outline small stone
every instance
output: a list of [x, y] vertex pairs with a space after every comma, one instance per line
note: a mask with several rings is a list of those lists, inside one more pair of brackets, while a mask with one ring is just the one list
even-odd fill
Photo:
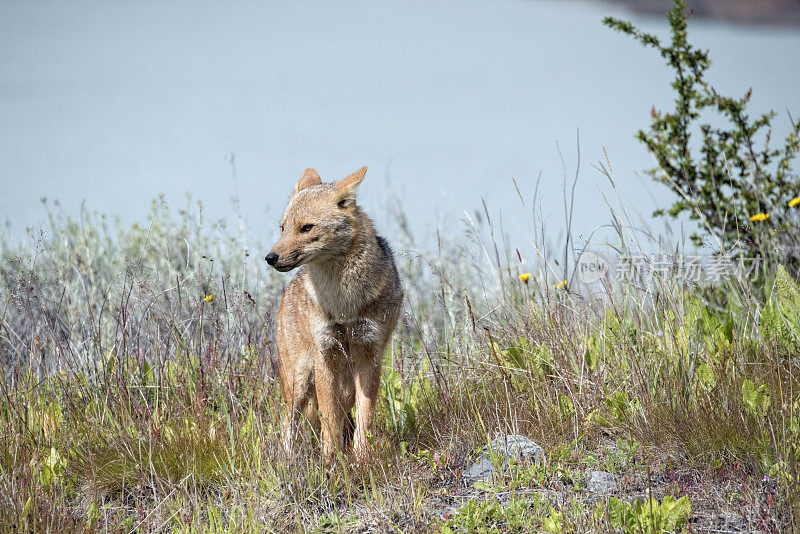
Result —
[[591, 471], [587, 487], [589, 491], [596, 494], [605, 495], [609, 494], [618, 490], [619, 486], [618, 482], [619, 478], [617, 475], [608, 472], [600, 471]]
[[[545, 451], [535, 442], [524, 436], [501, 434], [488, 445], [483, 448], [480, 456], [474, 464], [464, 471], [462, 477], [468, 482], [490, 480], [493, 475], [501, 476], [507, 472], [510, 466], [509, 460], [515, 460], [519, 463], [530, 463], [539, 462], [546, 463]], [[495, 472], [491, 459], [492, 452], [502, 460], [499, 472]]]

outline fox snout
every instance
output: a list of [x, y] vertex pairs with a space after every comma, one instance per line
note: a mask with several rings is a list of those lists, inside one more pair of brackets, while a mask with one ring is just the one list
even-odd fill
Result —
[[271, 251], [265, 256], [265, 261], [271, 266], [280, 272], [286, 272], [290, 271], [298, 266], [302, 263], [302, 255], [297, 251], [290, 252], [285, 254], [281, 254]]

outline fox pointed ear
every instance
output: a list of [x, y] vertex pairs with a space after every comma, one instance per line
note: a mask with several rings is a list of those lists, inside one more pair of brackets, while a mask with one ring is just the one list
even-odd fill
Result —
[[319, 175], [314, 168], [307, 168], [303, 173], [301, 177], [295, 186], [294, 193], [296, 193], [303, 189], [314, 185], [318, 185], [322, 183], [322, 181]]
[[368, 167], [366, 165], [342, 180], [334, 184], [337, 192], [337, 202], [340, 207], [345, 208], [351, 207], [355, 204], [356, 196], [356, 189], [363, 180]]
[[336, 183], [336, 186], [338, 190], [347, 189], [353, 190], [362, 182], [367, 171], [367, 166], [365, 166], [360, 169], [342, 180]]

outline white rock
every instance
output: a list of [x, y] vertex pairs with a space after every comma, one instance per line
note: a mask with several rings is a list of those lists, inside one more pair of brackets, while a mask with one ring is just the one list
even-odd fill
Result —
[[[501, 434], [488, 445], [483, 448], [477, 461], [461, 474], [466, 482], [473, 482], [491, 479], [493, 475], [501, 476], [509, 470], [509, 460], [515, 459], [518, 463], [535, 462], [546, 463], [546, 456], [544, 450], [535, 442], [524, 436], [516, 435]], [[491, 462], [491, 453], [503, 460], [497, 473]]]

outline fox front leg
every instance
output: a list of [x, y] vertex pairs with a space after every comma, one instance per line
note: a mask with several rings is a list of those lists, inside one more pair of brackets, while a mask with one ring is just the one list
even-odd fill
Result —
[[311, 408], [316, 409], [313, 400], [315, 392], [313, 388], [314, 380], [314, 362], [312, 354], [304, 354], [291, 359], [283, 358], [280, 370], [284, 406], [282, 422], [282, 444], [286, 455], [291, 456], [296, 445], [301, 413]]
[[368, 437], [371, 430], [380, 383], [382, 349], [373, 347], [365, 347], [361, 364], [355, 373], [355, 390], [356, 424], [354, 440], [354, 449], [359, 462], [368, 459], [369, 447]]
[[341, 395], [340, 376], [344, 367], [338, 354], [320, 352], [316, 359], [315, 372], [315, 383], [318, 407], [319, 407], [322, 438], [322, 451], [326, 462], [332, 461], [335, 457], [337, 451], [342, 449], [344, 445], [344, 425], [346, 414], [343, 404], [344, 400]]

